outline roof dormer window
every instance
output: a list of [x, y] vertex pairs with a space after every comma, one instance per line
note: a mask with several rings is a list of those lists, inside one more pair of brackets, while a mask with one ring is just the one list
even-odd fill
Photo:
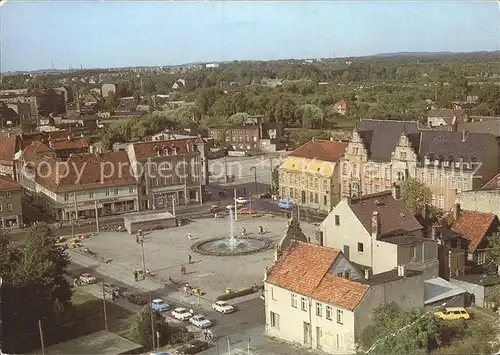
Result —
[[439, 160], [435, 159], [437, 160], [434, 160], [434, 164], [435, 166], [439, 166]]
[[424, 161], [425, 165], [429, 165], [430, 163], [430, 161], [428, 157], [425, 157]]

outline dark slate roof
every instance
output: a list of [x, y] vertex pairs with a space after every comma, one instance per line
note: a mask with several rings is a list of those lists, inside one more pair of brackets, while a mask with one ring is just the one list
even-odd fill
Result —
[[[361, 120], [358, 126], [358, 130], [362, 138], [366, 138], [370, 137], [369, 142], [370, 144], [366, 146], [369, 152], [371, 160], [378, 161], [387, 161], [391, 160], [391, 155], [403, 132], [408, 133], [406, 134], [418, 133], [419, 129], [417, 122], [403, 121], [375, 120]], [[371, 130], [371, 136], [366, 132]]]
[[500, 120], [490, 120], [481, 121], [462, 123], [458, 123], [457, 127], [457, 131], [466, 131], [476, 133], [490, 133], [496, 137], [500, 137]]
[[488, 286], [492, 286], [500, 284], [500, 276], [498, 275], [473, 274], [469, 274], [467, 275], [459, 276], [455, 276], [451, 278], [454, 279], [473, 284], [477, 285]]
[[[377, 274], [371, 276], [368, 280], [363, 278], [357, 279], [356, 278], [356, 282], [366, 285], [373, 286], [388, 283], [399, 280], [405, 278], [398, 275], [398, 271], [397, 268], [392, 270], [385, 272]], [[417, 276], [422, 275], [422, 271], [412, 270], [405, 270], [405, 277], [408, 278]]]
[[488, 145], [494, 137], [490, 134], [475, 133], [447, 131], [429, 131], [421, 131], [421, 136], [419, 154], [421, 158], [427, 155], [430, 159], [437, 158], [441, 158], [445, 160], [457, 161], [462, 158], [466, 161], [481, 161], [484, 153]]
[[[383, 241], [391, 244], [400, 245], [407, 245], [414, 244], [420, 242], [427, 239], [421, 237], [416, 237], [416, 236], [401, 234], [403, 235], [398, 235], [386, 237], [382, 238]], [[428, 238], [427, 241], [429, 241], [429, 239]]]
[[422, 225], [418, 222], [414, 215], [406, 206], [402, 200], [397, 200], [392, 197], [391, 191], [384, 192], [366, 195], [351, 200], [350, 208], [367, 231], [370, 233], [372, 232], [372, 217], [374, 210], [379, 213], [381, 233], [381, 237], [387, 237], [396, 235], [407, 234], [422, 229]]

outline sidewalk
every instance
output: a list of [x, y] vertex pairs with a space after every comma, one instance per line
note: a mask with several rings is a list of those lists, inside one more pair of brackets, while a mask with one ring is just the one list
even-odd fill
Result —
[[207, 310], [211, 310], [211, 305], [215, 301], [203, 296], [199, 297], [193, 296], [185, 297], [184, 292], [168, 282], [164, 283], [162, 281], [149, 278], [136, 282], [133, 273], [133, 269], [126, 269], [113, 264], [113, 262], [105, 263], [95, 258], [83, 254], [74, 250], [68, 250], [71, 260], [76, 263], [85, 267], [94, 269], [98, 273], [121, 282], [129, 286], [137, 289], [143, 292], [155, 294], [167, 300], [170, 300], [175, 303], [179, 303], [187, 306]]

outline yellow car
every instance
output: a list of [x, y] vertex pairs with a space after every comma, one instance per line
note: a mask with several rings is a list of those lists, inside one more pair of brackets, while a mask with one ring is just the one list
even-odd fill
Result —
[[68, 239], [64, 236], [60, 236], [56, 237], [56, 242], [58, 243], [62, 243], [66, 241]]
[[443, 311], [435, 312], [434, 314], [435, 316], [444, 320], [451, 320], [466, 319], [470, 319], [470, 316], [468, 312], [462, 307], [447, 307], [449, 308], [445, 308]]

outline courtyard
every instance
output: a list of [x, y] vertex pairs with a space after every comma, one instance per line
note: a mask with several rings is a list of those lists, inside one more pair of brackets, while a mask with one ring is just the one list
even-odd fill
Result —
[[[241, 256], [208, 256], [192, 252], [191, 247], [194, 243], [209, 239], [229, 236], [229, 217], [217, 219], [210, 218], [195, 220], [186, 225], [178, 227], [145, 233], [143, 244], [146, 268], [159, 279], [167, 280], [171, 278], [177, 282], [188, 283], [193, 287], [199, 288], [206, 293], [209, 298], [214, 299], [225, 292], [226, 288], [237, 290], [262, 283], [266, 268], [272, 265], [274, 261], [274, 247], [259, 253]], [[116, 265], [132, 274], [134, 270], [142, 270], [142, 246], [136, 242], [136, 236], [121, 232], [105, 232], [85, 240], [84, 246], [101, 256], [112, 260], [112, 264]], [[286, 231], [287, 220], [282, 217], [262, 217], [252, 218], [248, 216], [239, 216], [238, 221], [234, 223], [234, 232], [237, 236], [245, 227], [247, 236], [271, 240], [274, 244], [278, 243]], [[305, 235], [313, 239], [317, 227], [306, 223], [301, 223], [301, 227]], [[187, 271], [183, 276], [180, 270], [181, 265], [186, 265]], [[258, 235], [259, 226], [263, 227], [265, 234]], [[192, 263], [188, 264], [190, 254], [192, 258]], [[190, 232], [193, 239], [187, 238]]]

